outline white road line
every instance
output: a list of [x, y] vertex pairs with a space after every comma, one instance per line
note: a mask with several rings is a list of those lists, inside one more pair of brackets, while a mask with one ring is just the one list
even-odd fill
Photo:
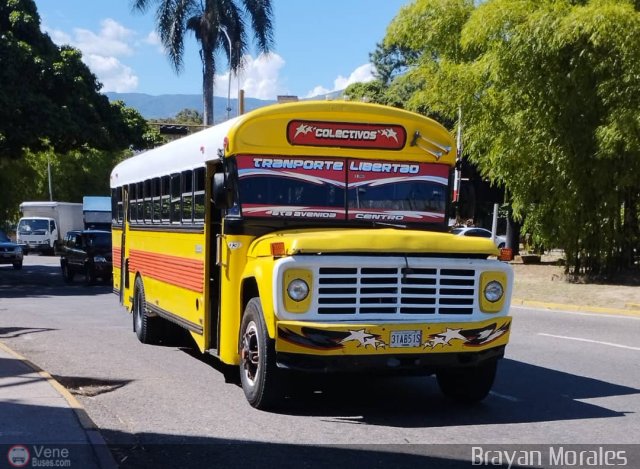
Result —
[[538, 335], [549, 337], [556, 338], [571, 340], [584, 342], [593, 343], [604, 345], [631, 350], [640, 351], [640, 347], [634, 347], [613, 343], [582, 338], [573, 337], [557, 335], [542, 333], [538, 333]]
[[490, 395], [503, 399], [513, 402], [521, 402], [522, 400], [518, 398], [508, 395], [497, 393], [493, 391], [490, 391]]
[[562, 313], [570, 315], [581, 316], [621, 319], [640, 320], [640, 317], [636, 316], [631, 316], [615, 314], [603, 313], [591, 313], [578, 311], [568, 310], [564, 310], [544, 308], [529, 306], [516, 305], [512, 305], [509, 309], [533, 310], [543, 312], [558, 313]]

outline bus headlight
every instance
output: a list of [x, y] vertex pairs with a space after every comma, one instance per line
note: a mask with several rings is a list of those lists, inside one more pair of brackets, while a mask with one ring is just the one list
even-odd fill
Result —
[[504, 294], [504, 290], [502, 285], [497, 281], [491, 281], [485, 286], [484, 291], [484, 295], [486, 299], [490, 302], [494, 303], [500, 300]]
[[490, 272], [483, 272], [480, 277], [480, 281], [479, 302], [481, 311], [485, 313], [497, 313], [501, 311], [505, 305], [506, 291], [508, 284], [508, 279], [505, 272]]
[[288, 284], [287, 289], [288, 296], [293, 300], [299, 302], [304, 300], [308, 296], [309, 292], [309, 285], [303, 280], [298, 278], [293, 280]]
[[291, 313], [304, 313], [308, 311], [311, 302], [312, 274], [308, 269], [289, 269], [284, 272], [282, 282], [282, 288], [283, 302], [286, 310]]

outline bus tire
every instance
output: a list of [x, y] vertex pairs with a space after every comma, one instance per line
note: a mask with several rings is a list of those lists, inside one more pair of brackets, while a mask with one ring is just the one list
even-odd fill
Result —
[[476, 366], [441, 370], [436, 373], [437, 382], [443, 394], [449, 398], [455, 401], [466, 404], [473, 404], [481, 401], [488, 395], [493, 385], [497, 368], [497, 360], [493, 360]]
[[276, 407], [283, 400], [283, 372], [277, 368], [275, 357], [275, 342], [269, 338], [263, 316], [260, 299], [256, 297], [250, 300], [245, 309], [241, 324], [239, 345], [240, 359], [240, 380], [247, 401], [255, 408], [264, 410]]
[[133, 328], [139, 341], [144, 344], [155, 344], [157, 341], [158, 330], [159, 325], [157, 319], [149, 317], [146, 312], [146, 300], [143, 282], [141, 277], [137, 277], [135, 283], [134, 290], [133, 313]]

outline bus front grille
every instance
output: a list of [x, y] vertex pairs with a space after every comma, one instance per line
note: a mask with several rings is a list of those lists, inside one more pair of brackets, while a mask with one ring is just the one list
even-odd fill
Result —
[[474, 307], [476, 286], [476, 270], [467, 268], [441, 268], [437, 267], [421, 268], [393, 267], [320, 267], [318, 281], [315, 286], [318, 304], [318, 314], [327, 315], [387, 315], [391, 314], [406, 315], [443, 314], [472, 315]]

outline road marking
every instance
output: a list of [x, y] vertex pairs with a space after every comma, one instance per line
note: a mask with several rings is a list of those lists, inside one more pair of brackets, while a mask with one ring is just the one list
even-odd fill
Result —
[[619, 319], [640, 320], [640, 318], [636, 314], [638, 313], [632, 313], [627, 315], [623, 314], [595, 313], [581, 312], [582, 311], [543, 308], [531, 306], [512, 305], [510, 309], [522, 310], [526, 310], [530, 311], [532, 310], [544, 312], [557, 313], [572, 315], [592, 317], [609, 318]]
[[490, 391], [490, 395], [503, 399], [513, 402], [521, 402], [522, 400], [518, 398], [508, 395], [506, 395], [494, 392], [495, 391]]
[[582, 338], [573, 337], [557, 335], [542, 333], [538, 333], [538, 335], [549, 337], [556, 338], [571, 340], [584, 342], [593, 343], [604, 345], [631, 350], [640, 351], [640, 347], [634, 347], [613, 343]]

